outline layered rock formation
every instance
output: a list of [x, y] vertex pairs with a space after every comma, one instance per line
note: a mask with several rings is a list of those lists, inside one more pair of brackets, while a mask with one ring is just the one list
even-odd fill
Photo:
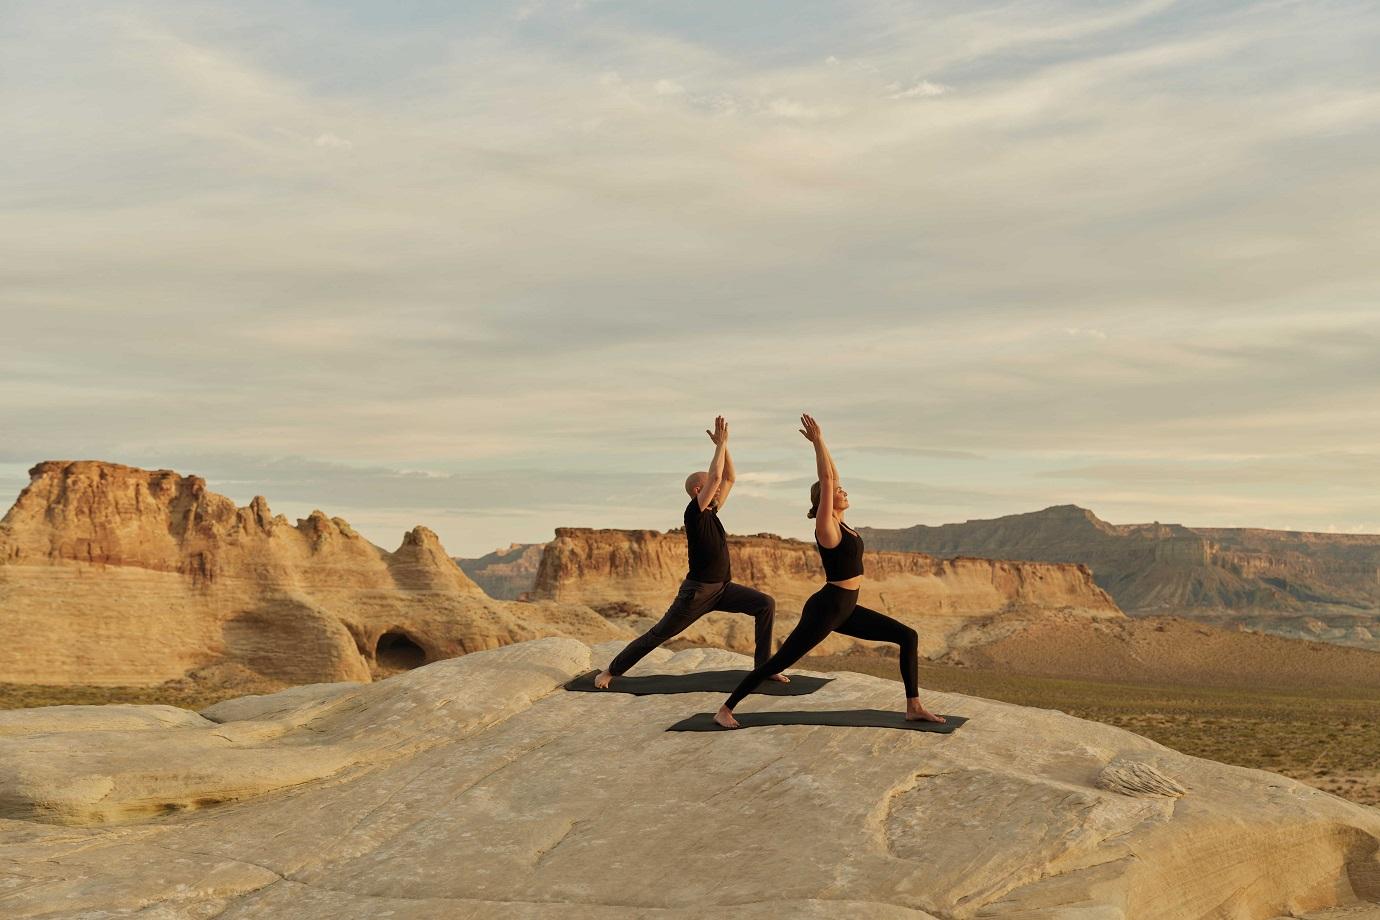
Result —
[[[441, 662], [371, 685], [312, 686], [175, 716], [158, 707], [63, 707], [0, 716], [0, 911], [15, 920], [55, 916], [371, 918], [778, 918], [1006, 918], [1010, 920], [1181, 920], [1299, 917], [1334, 908], [1360, 920], [1380, 902], [1380, 814], [1278, 776], [1186, 757], [1126, 731], [1048, 711], [946, 694], [930, 694], [931, 706], [972, 720], [954, 734], [784, 725], [718, 734], [668, 734], [666, 725], [721, 702], [712, 694], [640, 697], [561, 692], [567, 678], [606, 662], [616, 648], [550, 638]], [[751, 710], [893, 708], [900, 702], [895, 682], [844, 673], [812, 697], [748, 699]], [[748, 659], [721, 651], [654, 652], [660, 671], [749, 666]]]
[[32, 468], [30, 483], [0, 523], [0, 621], [11, 640], [0, 644], [0, 680], [23, 683], [151, 684], [185, 676], [244, 668], [273, 681], [369, 680], [372, 675], [543, 635], [568, 635], [595, 640], [626, 634], [587, 608], [566, 604], [515, 605], [490, 599], [448, 557], [435, 534], [423, 526], [410, 531], [394, 553], [365, 541], [346, 521], [317, 511], [294, 524], [272, 513], [262, 496], [243, 508], [209, 490], [201, 478], [94, 461], [53, 461]]
[[[1093, 619], [1123, 617], [1108, 595], [1094, 584], [1084, 566], [1010, 562], [965, 558], [943, 560], [912, 553], [867, 552], [867, 577], [859, 602], [909, 623], [918, 630], [924, 655], [942, 654], [961, 630], [970, 642], [981, 639], [975, 624], [1042, 616], [1055, 610]], [[618, 612], [656, 618], [666, 609], [686, 571], [685, 537], [681, 532], [606, 530], [561, 527], [543, 553], [532, 597], [586, 604], [615, 617]], [[777, 600], [782, 632], [793, 622], [805, 600], [823, 584], [824, 577], [814, 545], [769, 535], [728, 538], [734, 580], [772, 594]], [[751, 619], [729, 614], [712, 614], [686, 634], [687, 639], [743, 650], [752, 649]], [[821, 647], [821, 654], [860, 647], [866, 644], [836, 634]], [[635, 615], [629, 625], [639, 629], [646, 626]]]
[[1027, 514], [932, 527], [922, 525], [898, 530], [863, 528], [868, 544], [881, 549], [928, 553], [943, 557], [975, 555], [999, 559], [1081, 563], [1090, 567], [1096, 580], [1126, 612], [1182, 615], [1215, 622], [1380, 649], [1380, 535], [1327, 534], [1226, 528], [1190, 528], [1172, 524], [1111, 525], [1083, 508], [1068, 505]]
[[514, 543], [478, 558], [454, 558], [456, 562], [464, 572], [490, 596], [495, 598], [516, 600], [523, 599], [533, 588], [545, 544], [522, 544]]

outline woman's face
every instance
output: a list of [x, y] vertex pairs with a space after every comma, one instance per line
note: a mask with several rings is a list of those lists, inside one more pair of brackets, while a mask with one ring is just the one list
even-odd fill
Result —
[[840, 485], [835, 488], [833, 503], [834, 509], [840, 511], [847, 509], [849, 507], [848, 494]]

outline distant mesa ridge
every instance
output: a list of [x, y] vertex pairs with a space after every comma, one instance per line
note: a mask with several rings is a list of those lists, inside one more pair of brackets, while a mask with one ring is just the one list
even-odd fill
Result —
[[1349, 624], [1357, 643], [1367, 642], [1367, 619], [1380, 612], [1380, 535], [1314, 533], [1242, 528], [1202, 528], [1162, 523], [1113, 525], [1077, 505], [1059, 505], [1035, 512], [938, 526], [919, 525], [901, 529], [861, 528], [869, 546], [946, 557], [977, 555], [994, 558], [1084, 563], [1089, 566], [1098, 585], [1107, 590], [1124, 610], [1134, 613], [1177, 613], [1190, 616], [1285, 617], [1329, 615], [1334, 621]]
[[520, 544], [515, 543], [477, 558], [454, 558], [461, 569], [491, 597], [518, 600], [530, 591], [535, 581], [545, 543]]

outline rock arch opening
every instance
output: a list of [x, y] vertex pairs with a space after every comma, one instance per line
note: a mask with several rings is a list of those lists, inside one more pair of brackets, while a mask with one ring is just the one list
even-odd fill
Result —
[[375, 648], [375, 659], [380, 670], [389, 673], [413, 669], [426, 663], [426, 653], [419, 645], [403, 632], [392, 630], [384, 633], [379, 639]]

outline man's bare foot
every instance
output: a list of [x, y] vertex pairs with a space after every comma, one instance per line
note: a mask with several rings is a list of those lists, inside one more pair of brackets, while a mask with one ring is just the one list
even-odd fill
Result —
[[598, 689], [607, 689], [610, 685], [612, 679], [614, 675], [608, 670], [603, 670], [594, 679], [594, 686]]
[[721, 707], [712, 720], [721, 727], [733, 729], [740, 728], [740, 724], [733, 715], [732, 711], [726, 705]]
[[766, 679], [781, 683], [789, 683], [790, 679], [783, 673], [780, 673], [771, 675]]
[[945, 717], [932, 713], [924, 707], [918, 698], [907, 699], [906, 720], [911, 721], [924, 721], [942, 723], [947, 721]]

